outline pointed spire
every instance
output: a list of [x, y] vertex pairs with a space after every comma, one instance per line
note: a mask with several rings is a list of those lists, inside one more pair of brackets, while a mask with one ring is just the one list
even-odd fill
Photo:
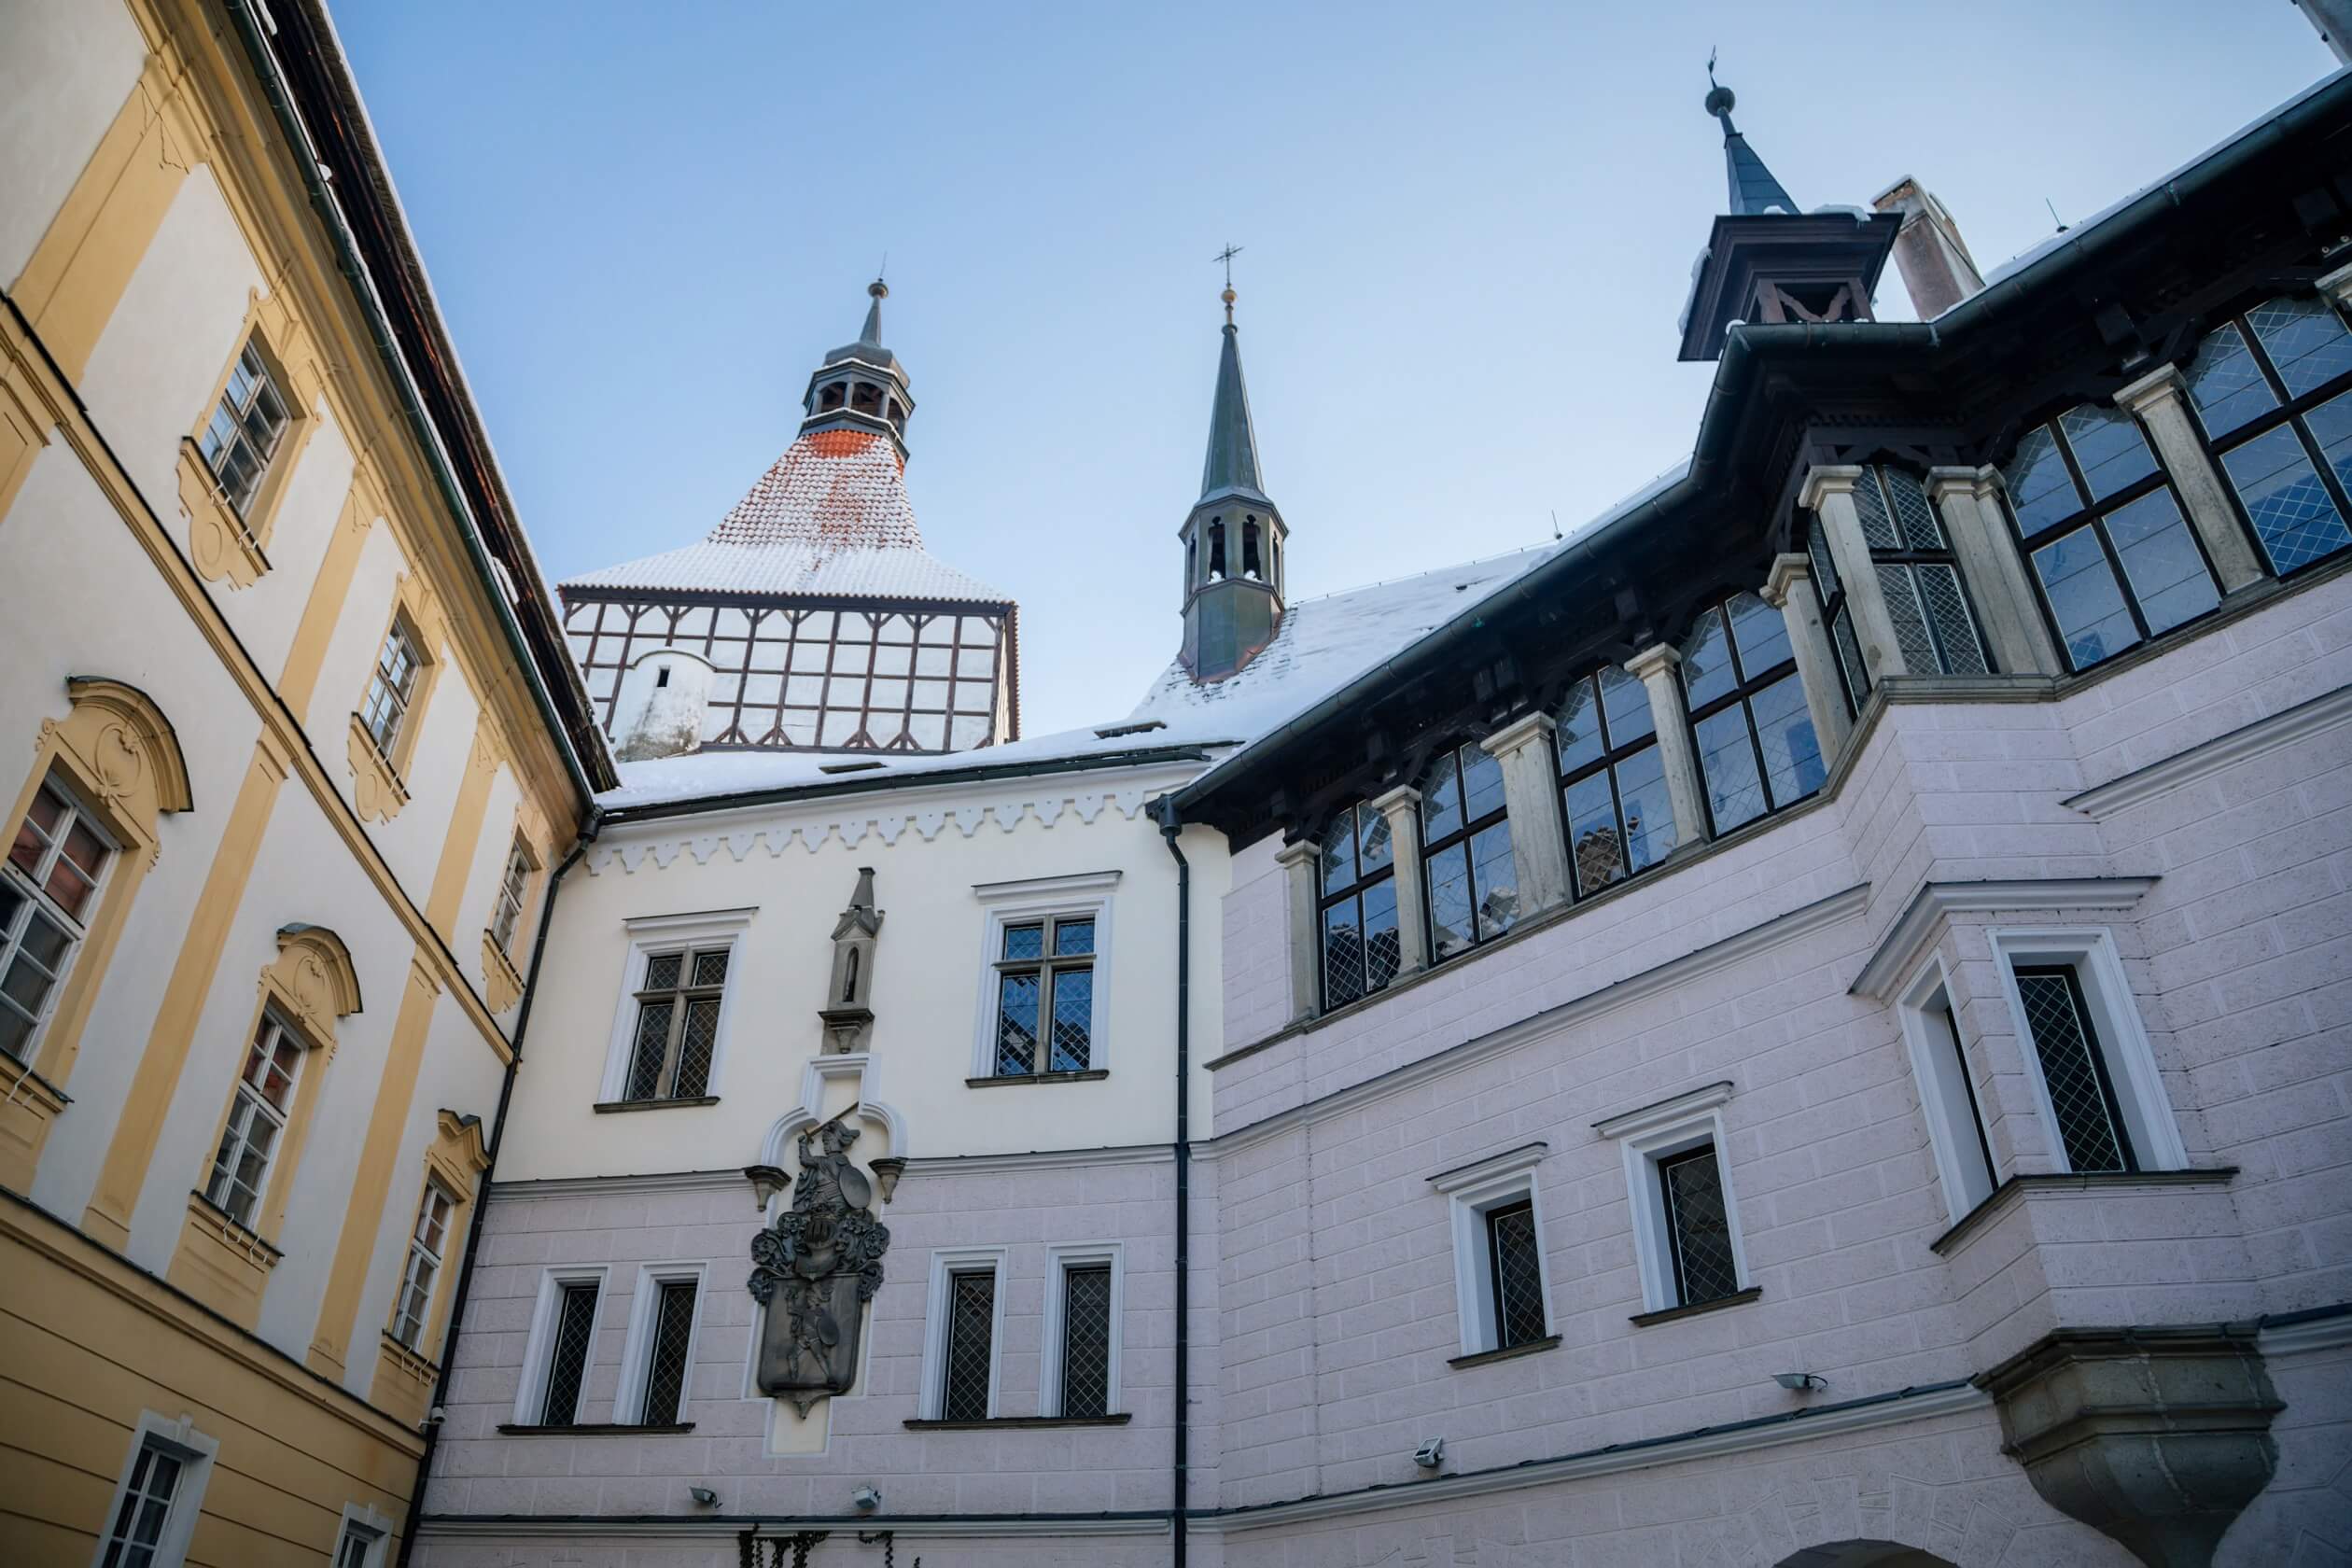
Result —
[[881, 302], [889, 293], [887, 284], [878, 276], [866, 289], [872, 300], [858, 342], [877, 347], [881, 346], [880, 327], [880, 315]]
[[1757, 215], [1774, 209], [1796, 217], [1801, 210], [1733, 124], [1729, 114], [1737, 100], [1731, 89], [1715, 82], [1713, 55], [1708, 64], [1711, 88], [1704, 101], [1706, 110], [1723, 125], [1730, 213], [1735, 216]]
[[1231, 317], [1236, 294], [1229, 284], [1221, 295], [1226, 313], [1201, 490], [1203, 497], [1225, 490], [1240, 490], [1262, 496], [1257, 450], [1238, 350], [1238, 329]]

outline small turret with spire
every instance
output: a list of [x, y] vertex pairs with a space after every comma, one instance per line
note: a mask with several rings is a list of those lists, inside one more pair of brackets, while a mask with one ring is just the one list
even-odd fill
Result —
[[1715, 60], [1710, 56], [1705, 110], [1722, 125], [1729, 211], [1715, 219], [1713, 234], [1695, 272], [1689, 305], [1684, 319], [1681, 359], [1702, 360], [1718, 358], [1733, 323], [1835, 323], [1870, 320], [1874, 288], [1900, 223], [1855, 209], [1827, 209], [1806, 215], [1730, 119], [1736, 94], [1715, 79]]
[[1274, 638], [1282, 614], [1287, 527], [1262, 486], [1257, 448], [1239, 355], [1230, 261], [1238, 247], [1229, 246], [1218, 259], [1226, 264], [1226, 285], [1221, 295], [1225, 315], [1200, 494], [1179, 531], [1184, 562], [1182, 660], [1196, 681], [1215, 681], [1236, 673]]
[[836, 428], [860, 429], [888, 434], [904, 455], [904, 427], [914, 406], [904, 369], [881, 341], [881, 306], [890, 290], [879, 275], [866, 288], [871, 301], [858, 340], [830, 352], [811, 377], [805, 399], [805, 416], [800, 433]]

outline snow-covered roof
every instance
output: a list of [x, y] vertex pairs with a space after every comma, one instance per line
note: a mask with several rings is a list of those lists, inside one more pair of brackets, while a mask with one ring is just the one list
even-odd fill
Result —
[[1010, 596], [929, 553], [903, 485], [903, 457], [887, 436], [864, 430], [825, 429], [804, 433], [705, 539], [698, 543], [567, 579], [565, 588], [672, 590], [1010, 604]]

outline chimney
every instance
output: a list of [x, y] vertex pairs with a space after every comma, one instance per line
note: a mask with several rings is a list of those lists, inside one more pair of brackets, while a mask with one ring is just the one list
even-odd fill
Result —
[[1928, 321], [1985, 287], [1951, 215], [1939, 200], [1907, 175], [1880, 195], [1872, 203], [1876, 212], [1899, 214], [1903, 223], [1894, 245], [1894, 259], [1920, 318]]

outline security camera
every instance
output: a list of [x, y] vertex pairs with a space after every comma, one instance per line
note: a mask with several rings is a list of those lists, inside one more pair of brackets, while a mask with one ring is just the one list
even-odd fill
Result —
[[691, 1500], [698, 1506], [707, 1507], [716, 1506], [718, 1501], [718, 1495], [714, 1490], [702, 1486], [693, 1486], [689, 1488]]
[[1827, 1387], [1827, 1379], [1815, 1374], [1804, 1372], [1781, 1372], [1773, 1375], [1775, 1382], [1782, 1388], [1793, 1392], [1808, 1392]]
[[854, 1507], [861, 1513], [872, 1513], [878, 1509], [882, 1501], [880, 1492], [871, 1485], [864, 1485], [858, 1488], [853, 1494], [852, 1501]]
[[430, 1408], [422, 1424], [426, 1428], [437, 1427], [446, 1421], [447, 1414], [445, 1407], [436, 1405]]
[[1415, 1464], [1425, 1469], [1436, 1469], [1443, 1462], [1445, 1440], [1440, 1436], [1427, 1440], [1415, 1450], [1413, 1457]]

